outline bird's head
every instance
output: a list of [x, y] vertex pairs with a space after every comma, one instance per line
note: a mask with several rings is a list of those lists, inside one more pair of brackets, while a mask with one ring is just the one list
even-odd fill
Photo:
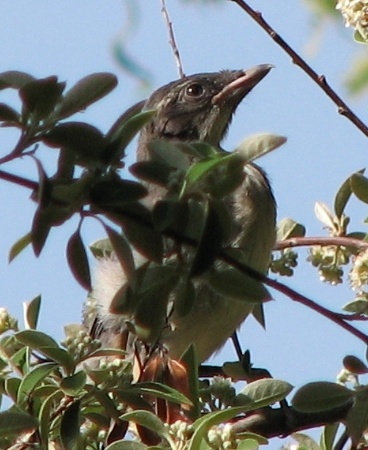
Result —
[[[146, 143], [154, 139], [169, 139], [183, 141], [204, 141], [216, 146], [220, 144], [231, 122], [232, 117], [237, 107], [242, 100], [267, 74], [273, 66], [268, 64], [256, 66], [248, 70], [225, 70], [220, 72], [195, 74], [170, 83], [160, 88], [154, 92], [144, 105], [144, 109], [154, 109], [158, 112], [142, 131], [141, 136], [141, 141]], [[141, 155], [140, 159], [146, 159], [147, 155]]]

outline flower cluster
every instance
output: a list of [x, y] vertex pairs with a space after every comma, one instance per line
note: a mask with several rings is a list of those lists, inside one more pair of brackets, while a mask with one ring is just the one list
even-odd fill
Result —
[[310, 261], [314, 267], [318, 267], [320, 278], [323, 281], [335, 285], [342, 283], [342, 279], [343, 273], [342, 266], [348, 264], [350, 255], [350, 252], [345, 247], [329, 246], [315, 246], [311, 248], [308, 258], [308, 261]]
[[297, 260], [298, 256], [296, 252], [290, 249], [286, 249], [281, 251], [278, 255], [272, 254], [272, 258], [270, 266], [270, 270], [274, 273], [278, 273], [282, 276], [291, 276], [295, 273], [293, 269], [297, 266]]
[[101, 347], [100, 341], [91, 338], [91, 337], [84, 329], [80, 329], [74, 333], [70, 333], [62, 343], [62, 344], [68, 351], [76, 362], [79, 362], [87, 356]]
[[209, 444], [213, 449], [220, 450], [224, 450], [237, 448], [237, 443], [235, 438], [235, 434], [230, 423], [223, 426], [217, 426], [213, 427], [209, 430], [207, 438]]
[[18, 331], [18, 327], [17, 320], [9, 314], [8, 310], [5, 308], [0, 308], [0, 334], [4, 333], [10, 330]]
[[353, 264], [349, 275], [351, 286], [354, 290], [362, 291], [364, 287], [368, 286], [368, 249], [356, 255], [353, 259]]
[[346, 27], [351, 27], [358, 31], [362, 38], [368, 41], [368, 0], [338, 0], [336, 7], [337, 10], [340, 10], [345, 22]]

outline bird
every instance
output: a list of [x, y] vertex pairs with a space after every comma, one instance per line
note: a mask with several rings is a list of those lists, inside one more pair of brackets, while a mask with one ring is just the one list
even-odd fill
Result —
[[[220, 149], [237, 107], [249, 93], [270, 71], [273, 66], [269, 64], [262, 64], [246, 70], [226, 70], [210, 73], [202, 73], [186, 76], [157, 89], [142, 105], [142, 110], [156, 110], [155, 115], [141, 128], [136, 151], [138, 163], [156, 159], [150, 144], [157, 139], [173, 143], [203, 142]], [[207, 283], [204, 276], [194, 282], [194, 299], [190, 309], [184, 316], [171, 309], [178, 291], [171, 293], [170, 308], [166, 318], [167, 324], [162, 330], [155, 345], [173, 360], [178, 360], [191, 344], [195, 347], [199, 363], [204, 362], [221, 349], [227, 340], [252, 312], [254, 305], [251, 301], [243, 301], [219, 294]], [[232, 227], [229, 246], [242, 249], [242, 262], [263, 273], [267, 271], [271, 253], [275, 240], [276, 202], [266, 173], [255, 163], [245, 163], [243, 169], [243, 180], [237, 188], [222, 200], [231, 219]], [[93, 300], [94, 318], [86, 320], [91, 326], [93, 336], [100, 339], [105, 347], [122, 347], [133, 355], [138, 338], [129, 326], [129, 317], [111, 312], [111, 302], [115, 295], [127, 282], [123, 269], [113, 253], [98, 259], [95, 269], [93, 288], [89, 298]], [[143, 201], [147, 207], [152, 208], [167, 195], [167, 188], [151, 183], [147, 183], [148, 195]], [[133, 251], [136, 267], [142, 266], [147, 260], [143, 254]], [[193, 162], [193, 157], [188, 157], [188, 168]], [[85, 317], [90, 315], [86, 307]]]

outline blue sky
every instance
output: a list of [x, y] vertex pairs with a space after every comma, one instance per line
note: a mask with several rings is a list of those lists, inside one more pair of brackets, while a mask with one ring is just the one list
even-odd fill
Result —
[[[224, 1], [216, 6], [194, 6], [195, 2], [168, 1], [168, 5], [186, 73], [244, 68], [263, 63], [273, 63], [276, 67], [240, 106], [223, 148], [230, 150], [247, 135], [264, 131], [288, 136], [288, 144], [258, 161], [270, 176], [278, 204], [278, 218], [289, 216], [305, 224], [309, 236], [324, 234], [322, 226], [313, 215], [314, 203], [318, 200], [331, 204], [337, 189], [347, 176], [366, 165], [367, 140], [352, 124], [336, 112], [336, 108], [325, 95], [254, 22], [233, 3]], [[160, 0], [144, 0], [133, 2], [139, 14], [127, 37], [128, 2], [115, 0], [41, 1], [17, 0], [0, 2], [0, 70], [22, 70], [38, 77], [56, 74], [70, 86], [82, 77], [93, 72], [108, 71], [118, 75], [119, 86], [106, 98], [77, 117], [106, 131], [120, 113], [158, 86], [177, 78], [177, 72], [160, 11]], [[63, 324], [80, 321], [82, 304], [85, 294], [70, 275], [65, 258], [66, 240], [76, 226], [76, 220], [53, 231], [44, 251], [38, 260], [29, 249], [8, 266], [7, 255], [12, 243], [29, 230], [35, 206], [29, 198], [29, 193], [19, 187], [3, 183], [0, 190], [0, 202], [2, 209], [0, 252], [0, 306], [6, 306], [14, 315], [21, 317], [21, 304], [41, 293], [43, 298], [40, 328], [58, 339], [63, 338]], [[265, 367], [277, 378], [285, 379], [296, 386], [315, 380], [333, 380], [341, 367], [341, 360], [348, 353], [363, 357], [364, 345], [315, 313], [275, 292], [275, 301], [266, 305], [267, 331], [262, 329], [251, 319], [242, 327], [241, 338], [244, 348], [250, 348], [256, 367]], [[326, 75], [327, 79], [342, 95], [346, 95], [341, 82], [357, 48], [350, 38], [351, 31], [327, 22], [322, 35], [316, 35], [311, 26], [311, 18], [303, 3], [284, 0], [273, 2], [261, 0], [252, 2], [289, 43], [306, 58], [317, 72]], [[321, 285], [314, 269], [303, 263], [296, 269], [296, 277], [282, 281], [326, 306], [337, 310], [354, 296], [349, 289]], [[152, 86], [144, 88], [130, 75], [124, 71], [113, 56], [113, 44], [125, 39], [126, 48], [152, 75]], [[367, 216], [364, 206], [354, 200], [349, 208], [354, 226], [350, 230], [366, 230], [362, 220]], [[35, 177], [35, 171], [28, 161], [20, 161], [5, 168], [26, 177]], [[86, 244], [103, 235], [103, 230], [90, 221], [82, 229]], [[2, 153], [10, 150], [15, 138], [10, 130], [0, 129]], [[348, 101], [363, 120], [368, 121], [365, 99]], [[223, 354], [215, 357], [214, 363], [235, 357], [230, 346], [226, 346]], [[43, 152], [47, 167], [51, 172], [54, 156], [51, 149]], [[16, 102], [15, 95], [0, 92], [0, 101]], [[317, 50], [312, 54], [307, 51], [308, 45], [315, 37], [318, 43]], [[300, 260], [305, 259], [306, 251], [300, 250]], [[133, 147], [128, 161], [133, 160]]]

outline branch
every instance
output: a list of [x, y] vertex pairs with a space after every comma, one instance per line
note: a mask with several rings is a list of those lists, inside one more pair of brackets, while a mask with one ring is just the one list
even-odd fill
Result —
[[0, 170], [0, 179], [7, 181], [32, 190], [37, 190], [39, 186], [39, 183], [19, 176], [12, 174], [2, 170]]
[[[343, 315], [334, 312], [318, 304], [312, 300], [284, 284], [272, 279], [250, 267], [238, 261], [234, 258], [228, 255], [223, 249], [218, 256], [218, 258], [243, 273], [280, 292], [294, 301], [298, 302], [324, 316], [349, 332], [368, 345], [368, 336], [347, 322], [348, 319]], [[38, 186], [38, 183], [0, 170], [0, 178], [31, 189], [36, 190]], [[168, 231], [162, 233], [167, 237], [172, 238], [195, 248], [199, 244], [194, 240], [185, 236], [180, 235], [176, 232]], [[132, 214], [127, 214], [125, 211], [126, 216], [153, 229], [152, 223], [141, 216]], [[351, 241], [359, 243], [359, 240], [350, 238]], [[85, 212], [85, 216], [92, 213]], [[334, 245], [341, 245], [341, 241], [339, 243]], [[102, 210], [101, 213], [103, 214], [106, 212]]]
[[161, 0], [161, 11], [163, 15], [168, 31], [169, 37], [169, 43], [173, 51], [174, 57], [179, 74], [180, 78], [184, 78], [185, 76], [181, 59], [178, 47], [176, 43], [172, 22], [171, 22], [166, 5], [165, 0]]
[[338, 237], [299, 237], [291, 238], [276, 242], [273, 250], [283, 250], [287, 248], [291, 248], [303, 246], [312, 246], [316, 245], [323, 246], [332, 246], [330, 245], [349, 247], [355, 247], [359, 249], [363, 249], [368, 248], [368, 242], [358, 239], [344, 236]]
[[295, 432], [338, 422], [344, 421], [352, 405], [351, 403], [349, 403], [331, 410], [324, 411], [313, 413], [302, 413], [289, 406], [275, 409], [265, 408], [254, 413], [233, 423], [233, 429], [236, 433], [253, 432], [261, 435], [267, 438], [277, 437], [278, 436], [285, 437]]
[[338, 113], [344, 116], [350, 120], [364, 135], [368, 137], [368, 126], [355, 114], [335, 91], [328, 84], [324, 75], [318, 75], [298, 53], [291, 47], [285, 41], [263, 18], [261, 13], [253, 9], [243, 0], [228, 0], [234, 2], [257, 22], [266, 32], [291, 58], [293, 63], [297, 65], [315, 82], [338, 107]]
[[241, 272], [280, 292], [292, 300], [302, 304], [327, 318], [346, 330], [365, 343], [365, 345], [368, 345], [368, 336], [350, 324], [346, 322], [344, 318], [310, 299], [284, 284], [270, 278], [265, 275], [238, 261], [229, 255], [223, 250], [218, 257], [220, 259]]

